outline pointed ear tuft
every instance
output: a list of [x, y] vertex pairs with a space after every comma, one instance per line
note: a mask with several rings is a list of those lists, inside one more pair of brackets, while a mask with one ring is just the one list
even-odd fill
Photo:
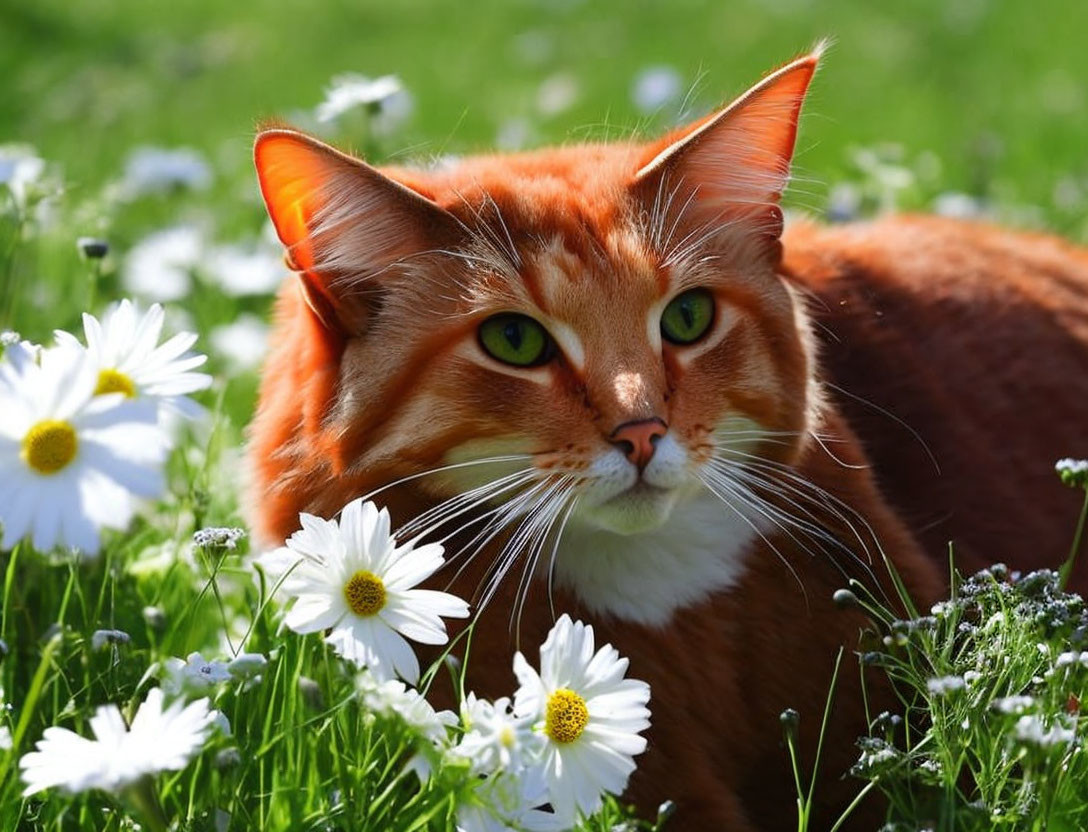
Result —
[[749, 231], [775, 238], [781, 233], [781, 213], [777, 206], [788, 180], [801, 106], [825, 45], [821, 42], [812, 53], [787, 64], [763, 79], [726, 107], [648, 146], [632, 185], [636, 195], [646, 206], [674, 212], [668, 221], [692, 224], [699, 228], [740, 224]]
[[359, 330], [365, 324], [368, 281], [409, 258], [448, 245], [457, 227], [456, 220], [430, 199], [385, 176], [372, 167], [302, 133], [284, 128], [261, 131], [255, 142], [254, 155], [261, 192], [274, 225], [286, 251], [288, 265], [302, 273], [308, 304], [329, 325], [330, 308], [338, 324], [348, 330]]

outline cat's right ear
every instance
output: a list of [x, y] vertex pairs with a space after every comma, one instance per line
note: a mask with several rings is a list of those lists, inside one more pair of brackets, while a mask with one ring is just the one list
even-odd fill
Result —
[[433, 251], [449, 247], [459, 232], [459, 224], [449, 213], [422, 194], [388, 178], [369, 165], [304, 134], [286, 129], [269, 129], [257, 134], [254, 155], [261, 193], [279, 237], [286, 250], [287, 264], [299, 273], [308, 304], [325, 325], [351, 335], [362, 331], [372, 308], [380, 276], [404, 263]]

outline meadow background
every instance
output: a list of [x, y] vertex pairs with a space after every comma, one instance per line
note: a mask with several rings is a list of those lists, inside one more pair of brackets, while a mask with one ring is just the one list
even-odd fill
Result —
[[[0, 327], [44, 343], [56, 327], [79, 332], [82, 311], [99, 312], [119, 297], [165, 301], [169, 328], [197, 331], [216, 384], [200, 398], [214, 416], [171, 459], [171, 498], [142, 517], [131, 535], [112, 537], [103, 562], [85, 567], [6, 559], [2, 639], [23, 638], [0, 669], [9, 702], [35, 684], [41, 705], [26, 727], [23, 751], [51, 724], [83, 719], [89, 708], [145, 683], [149, 660], [201, 648], [221, 655], [244, 646], [271, 658], [267, 681], [255, 694], [236, 689], [218, 696], [242, 747], [248, 738], [261, 746], [252, 760], [217, 762], [235, 744], [221, 737], [188, 773], [167, 779], [162, 800], [190, 828], [335, 828], [344, 824], [345, 798], [374, 799], [344, 775], [335, 752], [358, 744], [360, 727], [332, 706], [352, 688], [312, 643], [280, 642], [272, 609], [265, 609], [239, 559], [197, 549], [186, 543], [200, 526], [245, 526], [237, 503], [243, 429], [252, 414], [268, 315], [280, 266], [257, 191], [250, 155], [256, 124], [273, 117], [294, 124], [377, 161], [428, 161], [472, 152], [653, 134], [719, 104], [824, 36], [835, 38], [805, 108], [788, 205], [833, 223], [891, 210], [924, 210], [1045, 229], [1088, 242], [1088, 49], [1088, 3], [969, 0], [657, 2], [527, 0], [470, 2], [304, 2], [293, 0], [132, 2], [0, 0], [0, 159], [32, 156], [44, 160], [30, 210], [0, 210]], [[26, 828], [129, 828], [108, 802], [81, 801], [67, 811], [20, 803], [11, 758], [0, 764], [0, 813], [16, 811]], [[350, 72], [399, 78], [405, 92], [383, 112], [353, 110], [324, 123], [315, 114], [333, 77]], [[1020, 675], [977, 705], [988, 715], [992, 697], [1017, 694], [1041, 670], [1030, 645], [1044, 637], [1061, 656], [1084, 608], [1075, 603], [1061, 631], [1016, 630], [1025, 647]], [[913, 680], [924, 701], [929, 677], [962, 679], [966, 667], [923, 660]], [[88, 644], [92, 629], [115, 626], [134, 636], [131, 648], [102, 651]], [[432, 790], [416, 817], [438, 829], [453, 810]], [[109, 242], [103, 261], [86, 260], [75, 242], [86, 235]], [[383, 814], [414, 798], [395, 792], [360, 828], [383, 828]], [[164, 626], [143, 614], [148, 605], [183, 612]], [[51, 623], [59, 619], [74, 632], [55, 643]], [[608, 829], [619, 817], [611, 807], [593, 829]], [[215, 812], [199, 803], [202, 793], [220, 796]], [[282, 722], [314, 733], [275, 733]], [[921, 655], [945, 654], [930, 640]], [[877, 747], [876, 768], [890, 758]], [[1051, 713], [1064, 702], [1054, 690]], [[942, 782], [955, 793], [954, 773]]]
[[[893, 207], [993, 216], [1016, 225], [1047, 228], [1077, 239], [1088, 239], [1088, 55], [1081, 36], [1088, 28], [1088, 4], [925, 0], [886, 4], [855, 0], [735, 0], [731, 2], [590, 2], [586, 0], [483, 0], [471, 3], [263, 1], [232, 4], [197, 0], [149, 3], [102, 0], [18, 2], [0, 2], [0, 142], [29, 143], [62, 179], [68, 216], [53, 226], [70, 241], [84, 234], [109, 239], [105, 296], [121, 286], [108, 282], [141, 237], [166, 225], [200, 224], [212, 242], [256, 239], [265, 220], [250, 163], [255, 125], [274, 117], [308, 128], [374, 159], [422, 160], [483, 150], [650, 134], [729, 99], [774, 67], [827, 35], [835, 39], [807, 104], [795, 162], [792, 206], [836, 219]], [[33, 338], [74, 322], [79, 310], [66, 282], [84, 271], [73, 243], [24, 252], [1, 289], [0, 323]], [[312, 115], [332, 77], [347, 72], [398, 76], [410, 97], [410, 112], [386, 136], [368, 136], [360, 119], [318, 124]], [[119, 199], [109, 186], [123, 180], [129, 155], [139, 146], [193, 149], [206, 160], [211, 176], [202, 188], [168, 190], [151, 198]], [[229, 302], [196, 292], [183, 304], [202, 333], [251, 311], [258, 321], [268, 308], [268, 295]], [[253, 384], [235, 381], [227, 408], [240, 425], [252, 408]], [[661, 97], [640, 109], [635, 90], [641, 77], [656, 74]], [[230, 365], [220, 349], [218, 367]]]

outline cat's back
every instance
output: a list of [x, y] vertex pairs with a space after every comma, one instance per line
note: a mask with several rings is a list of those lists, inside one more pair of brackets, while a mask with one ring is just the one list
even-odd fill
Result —
[[[1000, 559], [1023, 568], [1059, 564], [1067, 551], [1079, 505], [1078, 496], [1059, 486], [1053, 463], [1063, 456], [1088, 456], [1088, 251], [1047, 235], [1015, 232], [993, 226], [932, 217], [896, 217], [868, 223], [824, 228], [805, 224], [792, 227], [784, 238], [786, 270], [808, 294], [828, 390], [862, 438], [886, 495], [932, 554], [942, 557], [951, 539], [964, 571]], [[1079, 587], [1088, 586], [1081, 567]]]

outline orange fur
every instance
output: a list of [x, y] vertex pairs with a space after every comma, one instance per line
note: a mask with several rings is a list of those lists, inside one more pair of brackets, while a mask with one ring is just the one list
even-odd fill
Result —
[[[287, 129], [259, 135], [256, 158], [263, 193], [298, 278], [284, 286], [251, 439], [253, 521], [261, 537], [278, 542], [296, 528], [299, 510], [330, 516], [355, 496], [496, 446], [524, 452], [542, 484], [576, 480], [583, 492], [618, 426], [650, 418], [666, 423], [696, 486], [732, 418], [762, 429], [734, 441], [775, 472], [769, 484], [754, 486], [769, 512], [798, 513], [801, 498], [782, 489], [799, 476], [834, 497], [802, 503], [809, 519], [839, 541], [839, 549], [772, 523], [743, 544], [726, 538], [706, 558], [734, 557], [741, 568], [661, 621], [606, 612], [575, 576], [556, 587], [555, 608], [592, 621], [652, 686], [654, 725], [629, 794], [647, 811], [667, 797], [678, 802], [677, 829], [777, 830], [791, 826], [792, 784], [777, 718], [785, 706], [801, 709], [803, 764], [810, 765], [836, 649], [855, 646], [862, 618], [832, 607], [830, 596], [852, 574], [888, 591], [879, 551], [886, 554], [923, 605], [941, 594], [945, 542], [954, 538], [964, 569], [1001, 559], [1015, 566], [1055, 565], [1067, 541], [1076, 502], [1055, 483], [1053, 460], [1082, 452], [1088, 430], [1077, 414], [1088, 381], [1088, 254], [1049, 238], [941, 220], [906, 217], [833, 230], [800, 224], [783, 233], [778, 199], [786, 180], [801, 102], [816, 65], [816, 55], [786, 65], [725, 109], [654, 143], [591, 145], [467, 159], [449, 171], [377, 170]], [[499, 587], [474, 636], [470, 683], [481, 694], [497, 695], [511, 688], [509, 616], [518, 599], [518, 571]], [[476, 340], [476, 327], [492, 313], [528, 313], [545, 325], [558, 345], [558, 357], [539, 368], [517, 369], [488, 358]], [[852, 738], [865, 729], [857, 674], [847, 671], [840, 682], [820, 789], [822, 824], [855, 790], [838, 776], [853, 758]], [[400, 523], [494, 475], [483, 466], [407, 480], [379, 496]], [[685, 348], [661, 341], [655, 318], [668, 298], [696, 285], [712, 291], [718, 315], [705, 340]], [[542, 580], [531, 584], [519, 631], [525, 645], [539, 644], [553, 619]], [[467, 598], [485, 582], [488, 558], [471, 562], [454, 587]], [[566, 549], [560, 554], [569, 577], [596, 553]], [[943, 465], [938, 477], [924, 448], [890, 413], [909, 424]], [[603, 522], [589, 505], [574, 522]], [[888, 695], [873, 677], [874, 701]]]

